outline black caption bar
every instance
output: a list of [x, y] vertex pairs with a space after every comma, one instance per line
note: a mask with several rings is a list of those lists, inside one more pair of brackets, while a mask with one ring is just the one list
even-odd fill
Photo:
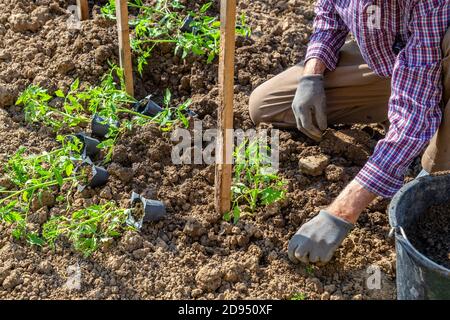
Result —
[[190, 301], [160, 301], [155, 300], [147, 301], [84, 301], [0, 301], [0, 311], [6, 315], [8, 311], [14, 312], [16, 318], [20, 317], [22, 312], [27, 315], [31, 312], [35, 314], [48, 314], [50, 309], [54, 315], [74, 315], [85, 320], [87, 314], [89, 319], [93, 319], [95, 314], [103, 319], [107, 317], [111, 319], [131, 320], [135, 319], [144, 320], [159, 319], [163, 320], [184, 319], [191, 320], [214, 319], [304, 319], [309, 320], [320, 319], [330, 316], [333, 320], [338, 315], [345, 315], [346, 320], [355, 319], [361, 320], [362, 315], [369, 314], [373, 317], [385, 317], [387, 313], [393, 316], [398, 311], [404, 316], [415, 313], [415, 309], [423, 309], [430, 306], [433, 311], [442, 307], [443, 311], [448, 309], [448, 301], [343, 301], [273, 301], [269, 300], [217, 301], [204, 300]]

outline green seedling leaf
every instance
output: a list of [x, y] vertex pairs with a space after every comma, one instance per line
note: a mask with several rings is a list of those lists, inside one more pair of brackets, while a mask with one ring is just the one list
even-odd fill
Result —
[[306, 300], [307, 298], [307, 297], [304, 293], [300, 292], [298, 293], [293, 294], [292, 298], [291, 299], [291, 300], [295, 300], [299, 301]]
[[69, 165], [68, 163], [65, 169], [66, 176], [71, 176], [73, 172], [74, 168], [74, 167], [73, 163], [69, 163]]
[[79, 87], [80, 83], [80, 80], [77, 78], [72, 84], [70, 87], [70, 91], [72, 92], [76, 91]]
[[235, 206], [233, 209], [233, 221], [235, 224], [239, 221], [241, 212], [239, 206]]
[[29, 233], [26, 235], [27, 241], [30, 245], [42, 246], [46, 243], [45, 242], [42, 238], [40, 238], [38, 234], [34, 233]]
[[56, 91], [55, 90], [55, 95], [60, 98], [65, 98], [65, 95], [63, 91], [59, 89]]

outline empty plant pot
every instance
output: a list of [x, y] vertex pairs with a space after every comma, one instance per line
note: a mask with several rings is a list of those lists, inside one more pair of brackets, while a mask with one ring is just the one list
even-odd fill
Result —
[[79, 133], [74, 136], [76, 137], [81, 141], [83, 145], [82, 152], [83, 157], [89, 157], [93, 158], [97, 156], [99, 154], [100, 150], [97, 146], [98, 146], [100, 142], [96, 139], [91, 137], [84, 133]]
[[118, 127], [119, 123], [117, 121], [113, 121], [106, 119], [103, 118], [96, 114], [93, 117], [91, 125], [92, 129], [92, 133], [96, 136], [101, 138], [105, 138], [107, 134], [108, 134], [111, 127], [112, 126]]
[[85, 184], [79, 184], [78, 189], [79, 191], [83, 191], [87, 187], [95, 188], [106, 184], [108, 180], [109, 176], [108, 172], [105, 168], [94, 165], [92, 161], [88, 156], [83, 161], [81, 165], [81, 170], [85, 170], [86, 175], [86, 179]]
[[189, 15], [184, 19], [184, 20], [181, 28], [179, 29], [183, 32], [193, 33], [194, 32], [194, 28], [191, 25], [194, 21], [193, 17]]
[[140, 113], [144, 115], [152, 117], [157, 115], [158, 114], [163, 111], [163, 108], [162, 108], [152, 100], [149, 97], [137, 104], [135, 110]]
[[143, 222], [152, 221], [157, 221], [163, 218], [166, 214], [166, 209], [164, 204], [160, 201], [147, 199], [138, 194], [133, 191], [131, 198], [131, 207], [128, 218], [128, 223], [138, 228], [142, 227]]
[[90, 180], [89, 181], [89, 186], [93, 188], [101, 186], [107, 183], [109, 177], [109, 173], [108, 172], [105, 168], [97, 166], [93, 166], [92, 169], [92, 176]]

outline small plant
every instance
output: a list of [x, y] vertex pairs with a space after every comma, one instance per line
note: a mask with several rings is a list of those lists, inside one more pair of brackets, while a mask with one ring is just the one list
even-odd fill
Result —
[[35, 231], [27, 231], [27, 217], [17, 206], [17, 202], [13, 201], [0, 208], [0, 221], [15, 225], [11, 235], [18, 240], [25, 239], [29, 244], [34, 245], [42, 246], [46, 244], [54, 248], [58, 240], [64, 239], [70, 242], [76, 251], [81, 252], [85, 257], [89, 256], [101, 246], [108, 243], [121, 235], [124, 230], [134, 228], [127, 225], [126, 221], [128, 216], [127, 210], [118, 208], [114, 202], [108, 202], [102, 205], [95, 205], [73, 212], [70, 217], [62, 216], [53, 216], [43, 225], [41, 234]]
[[14, 186], [15, 190], [0, 190], [0, 194], [6, 194], [8, 195], [0, 200], [0, 205], [11, 199], [17, 198], [29, 205], [31, 200], [36, 196], [40, 197], [42, 192], [54, 186], [62, 187], [65, 182], [72, 182], [76, 180], [74, 168], [74, 160], [80, 160], [81, 142], [77, 139], [58, 136], [57, 140], [63, 143], [63, 147], [59, 149], [49, 152], [45, 152], [41, 154], [25, 156], [26, 149], [22, 147], [10, 158], [5, 166], [5, 171], [9, 180]]
[[291, 300], [306, 300], [307, 298], [306, 294], [305, 294], [301, 292], [297, 292], [299, 293], [294, 293], [292, 297], [291, 296]]
[[[271, 169], [268, 154], [270, 151], [270, 146], [260, 143], [259, 139], [252, 139], [252, 142], [247, 139], [236, 147], [234, 154], [235, 162], [233, 184], [231, 189], [232, 195], [232, 211], [224, 215], [224, 219], [228, 221], [233, 217], [235, 224], [243, 214], [253, 214], [258, 206], [266, 206], [272, 204], [285, 198], [286, 190], [285, 188], [286, 182], [270, 170]], [[242, 211], [241, 206], [246, 206], [246, 212]]]
[[176, 107], [171, 107], [171, 93], [167, 88], [164, 98], [164, 107], [162, 111], [153, 117], [145, 115], [130, 109], [118, 108], [112, 104], [104, 104], [98, 114], [111, 123], [118, 122], [119, 120], [118, 114], [123, 113], [127, 113], [133, 117], [129, 120], [122, 120], [119, 126], [111, 125], [104, 141], [102, 141], [97, 147], [105, 151], [104, 159], [104, 163], [108, 163], [111, 159], [115, 145], [116, 145], [119, 138], [126, 132], [132, 130], [133, 127], [142, 126], [149, 123], [154, 123], [158, 125], [162, 131], [171, 131], [176, 123], [180, 123], [183, 127], [189, 127], [189, 122], [186, 116], [187, 111], [192, 101], [188, 100], [182, 104]]
[[57, 241], [63, 238], [70, 242], [73, 246], [75, 250], [81, 252], [85, 257], [89, 256], [101, 246], [120, 236], [125, 229], [129, 228], [126, 224], [126, 220], [128, 216], [127, 210], [118, 208], [114, 202], [107, 202], [106, 204], [100, 205], [95, 205], [73, 212], [70, 217], [62, 216], [54, 216], [42, 226], [42, 240], [50, 246], [55, 247]]
[[[129, 7], [138, 11], [137, 15], [134, 19], [130, 20], [131, 27], [134, 28], [134, 37], [131, 43], [132, 48], [137, 56], [137, 70], [141, 74], [146, 63], [156, 45], [164, 43], [173, 43], [175, 46], [175, 54], [180, 53], [183, 60], [190, 54], [201, 56], [206, 56], [208, 63], [212, 62], [219, 52], [220, 44], [220, 21], [215, 17], [211, 17], [206, 14], [214, 2], [208, 2], [201, 7], [198, 12], [188, 12], [187, 17], [180, 12], [185, 8], [178, 0], [157, 0], [154, 6], [150, 6], [144, 5], [142, 0], [133, 0], [129, 2]], [[111, 19], [115, 19], [115, 0], [110, 0], [101, 10], [104, 17]], [[250, 36], [250, 30], [246, 23], [246, 16], [242, 15], [240, 20], [240, 24], [236, 29], [237, 35]]]
[[[89, 124], [91, 115], [98, 113], [108, 118], [118, 119], [120, 113], [134, 113], [133, 111], [123, 107], [125, 105], [136, 102], [136, 100], [128, 95], [123, 88], [125, 88], [122, 69], [112, 64], [110, 71], [103, 77], [100, 85], [83, 90], [79, 89], [80, 82], [78, 78], [73, 82], [67, 94], [60, 90], [55, 91], [55, 96], [50, 95], [47, 90], [31, 84], [20, 96], [16, 102], [16, 105], [23, 105], [26, 121], [34, 123], [39, 122], [52, 127], [55, 131], [59, 131], [63, 127], [75, 127], [82, 123]], [[52, 106], [51, 103], [56, 98], [63, 99], [61, 107]], [[119, 84], [116, 83], [114, 77], [116, 74], [119, 79]]]
[[56, 131], [60, 130], [63, 126], [74, 127], [82, 123], [89, 123], [89, 118], [83, 115], [86, 111], [81, 103], [75, 93], [79, 86], [79, 80], [75, 80], [71, 86], [69, 92], [65, 95], [60, 89], [55, 92], [56, 96], [64, 100], [62, 107], [60, 108], [51, 105], [50, 103], [54, 98], [52, 95], [48, 94], [47, 90], [35, 85], [31, 85], [21, 94], [15, 104], [24, 106], [25, 121], [35, 123], [39, 122], [51, 127]]
[[13, 237], [17, 239], [24, 239], [33, 244], [40, 244], [40, 241], [36, 234], [28, 231], [26, 226], [27, 218], [32, 207], [35, 202], [42, 203], [43, 196], [52, 197], [54, 192], [53, 188], [61, 188], [66, 184], [75, 186], [82, 177], [75, 173], [73, 160], [80, 160], [79, 153], [81, 149], [81, 142], [77, 139], [59, 136], [58, 140], [63, 144], [62, 148], [49, 152], [45, 152], [39, 155], [33, 155], [25, 156], [26, 148], [20, 148], [15, 155], [11, 157], [5, 166], [6, 177], [7, 177], [12, 186], [12, 190], [0, 189], [0, 219], [14, 225], [12, 233]]
[[18, 205], [18, 200], [14, 201], [11, 201], [5, 205], [0, 206], [0, 221], [4, 221], [8, 224], [13, 225], [12, 235], [15, 239], [19, 240], [25, 238], [27, 242], [34, 245], [38, 245], [42, 244], [37, 233], [35, 232], [27, 232], [27, 217], [24, 212], [25, 210]]
[[82, 101], [87, 104], [89, 113], [91, 114], [98, 114], [105, 118], [111, 118], [115, 120], [119, 120], [119, 113], [133, 113], [132, 110], [123, 107], [136, 102], [134, 98], [127, 94], [125, 90], [125, 85], [123, 71], [120, 67], [112, 64], [109, 71], [102, 77], [101, 82], [99, 86], [90, 87], [90, 88], [77, 94], [77, 97]]
[[157, 123], [160, 127], [162, 131], [171, 131], [174, 125], [177, 121], [181, 123], [186, 129], [189, 125], [189, 121], [186, 116], [188, 109], [192, 102], [192, 100], [188, 100], [182, 104], [176, 107], [171, 107], [171, 103], [172, 97], [171, 93], [167, 88], [164, 97], [164, 107], [163, 111], [158, 114], [154, 117], [153, 116], [153, 121]]
[[306, 271], [308, 275], [313, 276], [314, 274], [314, 269], [311, 265], [307, 265], [305, 268], [305, 272]]

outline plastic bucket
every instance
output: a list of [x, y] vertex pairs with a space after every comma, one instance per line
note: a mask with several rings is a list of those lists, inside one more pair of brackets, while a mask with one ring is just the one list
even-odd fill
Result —
[[402, 300], [446, 299], [450, 299], [450, 270], [434, 262], [414, 248], [408, 239], [406, 231], [410, 225], [414, 224], [421, 215], [426, 214], [428, 208], [435, 205], [450, 204], [450, 175], [443, 175], [441, 176], [428, 176], [419, 178], [405, 185], [396, 195], [392, 200], [389, 209], [389, 220], [395, 234], [396, 249], [397, 257], [396, 277], [397, 287], [397, 299]]

